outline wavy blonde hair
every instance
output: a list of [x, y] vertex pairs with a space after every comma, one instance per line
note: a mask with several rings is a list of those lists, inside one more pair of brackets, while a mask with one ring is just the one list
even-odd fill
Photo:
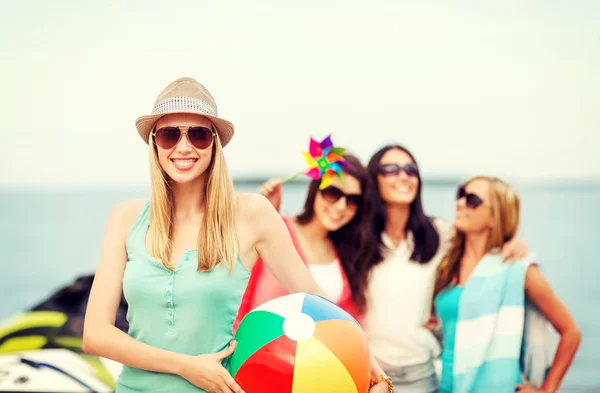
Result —
[[[206, 181], [204, 186], [206, 205], [204, 216], [198, 236], [198, 271], [210, 271], [219, 263], [223, 263], [231, 272], [235, 266], [236, 254], [238, 247], [235, 213], [236, 200], [233, 186], [223, 154], [222, 146], [217, 132], [212, 147], [213, 151], [211, 163], [206, 171]], [[149, 142], [151, 187], [150, 210], [150, 225], [148, 231], [150, 238], [150, 252], [153, 257], [160, 259], [167, 268], [173, 268], [169, 262], [172, 250], [173, 219], [174, 209], [172, 193], [168, 177], [159, 163], [157, 150], [151, 133]], [[216, 131], [213, 124], [212, 129]]]
[[[490, 191], [489, 198], [494, 224], [492, 228], [486, 249], [488, 252], [494, 249], [501, 247], [515, 236], [518, 230], [520, 210], [520, 200], [516, 191], [505, 182], [498, 178], [487, 176], [477, 176], [465, 182], [465, 186], [475, 180], [486, 180], [490, 186]], [[434, 297], [443, 289], [459, 278], [458, 276], [460, 269], [460, 262], [464, 254], [465, 242], [465, 234], [457, 231], [454, 236], [448, 253], [440, 265], [437, 270]]]

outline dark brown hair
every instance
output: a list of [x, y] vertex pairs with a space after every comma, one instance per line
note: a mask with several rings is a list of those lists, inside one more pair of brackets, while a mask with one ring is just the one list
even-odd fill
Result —
[[[434, 257], [438, 250], [440, 242], [439, 235], [431, 217], [425, 215], [421, 200], [422, 180], [419, 172], [417, 175], [418, 181], [417, 192], [414, 200], [410, 205], [410, 213], [405, 230], [412, 232], [414, 239], [414, 249], [411, 256], [411, 260], [423, 264], [428, 262]], [[385, 230], [386, 216], [385, 204], [381, 197], [378, 182], [378, 169], [383, 155], [390, 150], [396, 149], [404, 152], [409, 155], [415, 165], [418, 165], [412, 154], [405, 148], [399, 145], [389, 145], [384, 147], [374, 154], [368, 165], [368, 171], [372, 182], [374, 183], [376, 191], [374, 201], [374, 210], [372, 226], [380, 246], [385, 247], [381, 240], [381, 233]]]
[[[378, 243], [371, 230], [374, 189], [366, 169], [355, 156], [345, 153], [344, 158], [350, 166], [343, 168], [344, 172], [358, 180], [362, 190], [362, 204], [357, 210], [356, 214], [350, 222], [336, 231], [329, 233], [329, 237], [334, 245], [341, 262], [344, 272], [347, 277], [351, 291], [353, 300], [361, 312], [365, 309], [366, 301], [365, 293], [367, 285], [368, 266], [373, 263], [369, 261], [378, 259], [379, 250]], [[309, 185], [306, 199], [303, 210], [296, 218], [300, 224], [307, 224], [314, 216], [314, 202], [319, 188], [320, 180], [313, 180]]]

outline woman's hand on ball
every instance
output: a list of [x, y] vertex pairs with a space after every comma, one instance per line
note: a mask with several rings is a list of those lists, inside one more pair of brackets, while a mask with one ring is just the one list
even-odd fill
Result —
[[229, 372], [222, 366], [221, 362], [233, 353], [237, 344], [234, 340], [229, 347], [217, 353], [187, 357], [182, 368], [180, 375], [194, 385], [203, 389], [210, 393], [245, 393], [243, 390], [231, 376]]

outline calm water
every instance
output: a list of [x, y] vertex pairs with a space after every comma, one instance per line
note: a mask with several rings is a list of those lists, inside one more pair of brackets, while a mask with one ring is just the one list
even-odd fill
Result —
[[[0, 304], [0, 320], [32, 305], [79, 275], [90, 274], [95, 270], [104, 224], [111, 208], [117, 202], [130, 197], [147, 197], [146, 189], [113, 188], [109, 189], [63, 190], [36, 190], [0, 189], [0, 251], [2, 255], [2, 274], [0, 278], [3, 300]], [[588, 184], [556, 186], [519, 186], [522, 199], [522, 224], [520, 236], [540, 258], [546, 276], [557, 293], [573, 313], [584, 335], [582, 346], [560, 392], [600, 392], [600, 382], [600, 317], [592, 310], [598, 310], [600, 266], [595, 242], [600, 238], [600, 184]], [[425, 209], [429, 214], [448, 219], [452, 218], [454, 210], [453, 200], [455, 184], [426, 183], [424, 191]], [[296, 213], [302, 206], [306, 184], [286, 184], [284, 188], [283, 212]], [[244, 184], [236, 185], [237, 192], [255, 191], [259, 184]]]

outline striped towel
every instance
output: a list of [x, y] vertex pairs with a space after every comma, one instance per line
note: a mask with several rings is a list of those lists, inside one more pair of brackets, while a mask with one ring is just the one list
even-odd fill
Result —
[[485, 392], [494, 393], [514, 392], [516, 383], [522, 382], [522, 367], [521, 358], [524, 341], [526, 301], [524, 287], [527, 268], [534, 261], [531, 257], [526, 260], [513, 263], [504, 263], [500, 254], [489, 253], [480, 261], [469, 278], [461, 296], [456, 334], [453, 373], [453, 392], [458, 393]]

